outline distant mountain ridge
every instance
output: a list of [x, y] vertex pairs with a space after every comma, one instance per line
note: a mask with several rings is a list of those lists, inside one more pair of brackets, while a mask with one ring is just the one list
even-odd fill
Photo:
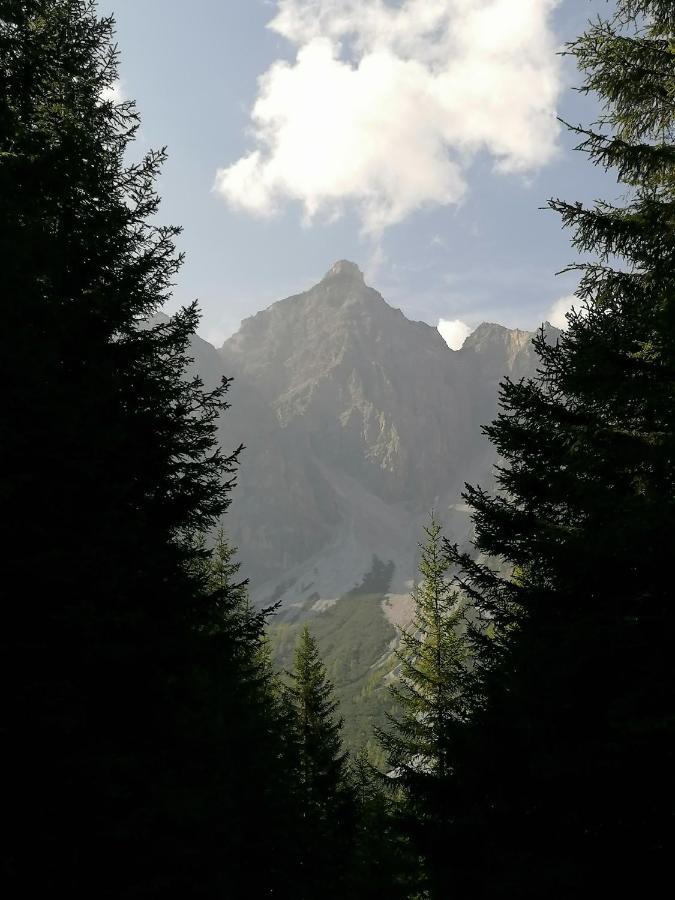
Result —
[[334, 600], [361, 582], [372, 566], [373, 557], [395, 563], [390, 591], [405, 592], [414, 576], [421, 523], [433, 505], [456, 541], [467, 541], [471, 525], [459, 497], [465, 480], [491, 486], [494, 453], [479, 429], [495, 416], [497, 384], [506, 373], [516, 378], [534, 375], [537, 364], [529, 333], [487, 323], [478, 326], [458, 352], [450, 349], [434, 327], [409, 320], [366, 283], [358, 266], [342, 259], [311, 289], [280, 301], [247, 319], [219, 351], [197, 338], [194, 345], [195, 367], [208, 383], [225, 373], [235, 378], [230, 397], [232, 407], [223, 418], [219, 437], [226, 449], [245, 443], [240, 472], [227, 525], [258, 603], [280, 599], [288, 615], [312, 602]]

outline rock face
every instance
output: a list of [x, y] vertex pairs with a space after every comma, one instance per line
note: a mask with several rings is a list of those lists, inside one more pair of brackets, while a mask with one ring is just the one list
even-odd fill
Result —
[[340, 261], [310, 290], [278, 302], [242, 323], [240, 330], [218, 352], [200, 340], [195, 347], [195, 366], [208, 383], [220, 372], [236, 378], [230, 394], [232, 407], [223, 418], [220, 437], [226, 450], [244, 442], [246, 446], [227, 524], [258, 602], [281, 599], [288, 612], [314, 595], [326, 601], [350, 590], [371, 569], [373, 557], [396, 563], [391, 591], [404, 591], [415, 572], [420, 526], [432, 505], [445, 521], [448, 533], [460, 542], [468, 538], [470, 524], [459, 495], [466, 480], [491, 485], [494, 454], [479, 429], [495, 415], [497, 383], [503, 375], [528, 376], [537, 369], [530, 333], [482, 324], [457, 352], [450, 350], [434, 327], [409, 320], [365, 283], [362, 273], [352, 262]]

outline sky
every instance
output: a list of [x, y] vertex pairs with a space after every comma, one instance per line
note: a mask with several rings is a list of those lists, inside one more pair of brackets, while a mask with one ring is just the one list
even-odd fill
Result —
[[115, 14], [121, 65], [117, 95], [136, 101], [143, 122], [133, 153], [167, 145], [169, 158], [159, 182], [162, 220], [184, 227], [179, 246], [187, 256], [167, 312], [198, 298], [203, 315], [199, 334], [218, 346], [237, 329], [242, 319], [317, 282], [337, 259], [347, 258], [361, 265], [368, 282], [410, 318], [438, 325], [452, 347], [483, 320], [533, 330], [545, 319], [562, 326], [577, 283], [573, 272], [556, 276], [575, 256], [555, 214], [542, 208], [550, 196], [584, 202], [621, 195], [613, 178], [591, 166], [557, 118], [576, 124], [598, 116], [594, 101], [572, 89], [581, 82], [572, 60], [556, 52], [582, 31], [591, 15], [607, 10], [606, 0], [190, 0], [99, 0], [100, 12]]

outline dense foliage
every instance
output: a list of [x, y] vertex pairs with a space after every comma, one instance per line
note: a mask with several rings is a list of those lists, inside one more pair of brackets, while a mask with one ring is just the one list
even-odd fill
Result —
[[466, 718], [466, 700], [470, 695], [467, 645], [465, 641], [462, 603], [450, 577], [450, 565], [443, 548], [442, 528], [432, 512], [429, 522], [424, 528], [425, 540], [420, 546], [419, 582], [412, 591], [415, 613], [412, 621], [402, 632], [395, 656], [398, 663], [397, 678], [392, 688], [399, 714], [390, 717], [390, 727], [378, 735], [392, 767], [391, 776], [399, 796], [397, 811], [401, 827], [431, 866], [436, 856], [436, 848], [442, 853], [452, 809], [447, 805], [446, 786], [453, 767], [455, 734]]
[[619, 1], [614, 19], [595, 22], [569, 49], [585, 74], [584, 90], [597, 92], [605, 107], [595, 129], [578, 129], [591, 162], [615, 169], [626, 191], [623, 206], [600, 202], [591, 208], [559, 201], [550, 203], [573, 233], [573, 245], [589, 259], [578, 264], [580, 309], [569, 317], [567, 330], [553, 347], [540, 337], [541, 376], [537, 380], [502, 384], [499, 418], [486, 431], [502, 457], [498, 496], [470, 487], [466, 496], [474, 511], [477, 549], [509, 563], [515, 575], [508, 579], [454, 549], [451, 556], [463, 569], [462, 583], [491, 631], [478, 628], [474, 635], [483, 693], [455, 762], [453, 842], [458, 849], [445, 882], [471, 887], [472, 896], [567, 897], [595, 889], [604, 894], [645, 887], [667, 869], [673, 831], [673, 796], [668, 787], [673, 766], [675, 689], [671, 641], [674, 619], [670, 563], [675, 532], [675, 230], [673, 226], [675, 138], [675, 64], [672, 3]]
[[[306, 625], [298, 638], [288, 692], [294, 726], [295, 756], [298, 773], [302, 823], [301, 838], [301, 868], [296, 894], [303, 898], [344, 896], [346, 866], [354, 813], [351, 793], [348, 782], [347, 757], [342, 747], [341, 731], [342, 721], [337, 716], [337, 703], [314, 639]], [[343, 861], [341, 866], [330, 866], [335, 857]], [[326, 882], [326, 872], [332, 870], [332, 878]]]
[[271, 621], [269, 629], [276, 668], [282, 671], [291, 667], [296, 644], [304, 625], [308, 623], [315, 638], [344, 720], [342, 735], [345, 748], [352, 754], [366, 748], [370, 759], [383, 767], [387, 764], [375, 736], [375, 729], [385, 727], [388, 713], [394, 710], [395, 703], [386, 686], [386, 677], [397, 662], [392, 658], [391, 647], [397, 636], [396, 628], [387, 620], [384, 610], [393, 570], [393, 563], [386, 564], [374, 558], [372, 568], [358, 586], [319, 612], [311, 608], [317, 599], [312, 599], [297, 613], [298, 621]]
[[240, 589], [208, 574], [208, 553], [194, 536], [209, 529], [226, 510], [238, 452], [224, 458], [215, 443], [216, 420], [223, 410], [225, 385], [209, 393], [186, 376], [187, 352], [198, 317], [192, 306], [167, 321], [152, 319], [169, 294], [180, 260], [173, 246], [178, 229], [154, 224], [159, 201], [152, 186], [164, 157], [163, 150], [128, 163], [138, 120], [132, 103], [113, 99], [117, 62], [110, 19], [99, 19], [93, 3], [82, 0], [1, 0], [0, 13], [0, 243], [3, 265], [0, 442], [4, 617], [1, 648], [7, 701], [3, 706], [2, 740], [8, 784], [2, 798], [10, 834], [2, 849], [3, 882], [11, 895], [41, 894], [58, 888], [71, 896], [209, 896], [245, 874], [254, 895], [269, 876], [253, 861], [289, 829], [264, 822], [287, 805], [269, 798], [281, 765], [273, 728], [246, 659], [257, 643], [256, 622], [238, 626]]

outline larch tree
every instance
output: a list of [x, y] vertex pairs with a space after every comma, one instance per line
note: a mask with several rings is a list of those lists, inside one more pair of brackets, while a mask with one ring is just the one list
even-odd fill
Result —
[[445, 854], [444, 837], [447, 830], [448, 809], [445, 800], [445, 787], [452, 772], [455, 734], [466, 718], [465, 697], [470, 676], [467, 647], [464, 635], [464, 609], [450, 573], [450, 565], [443, 543], [442, 527], [433, 513], [424, 529], [425, 539], [420, 545], [419, 580], [411, 594], [414, 605], [414, 615], [411, 623], [401, 631], [399, 646], [396, 651], [398, 662], [396, 682], [391, 687], [397, 713], [390, 717], [390, 729], [379, 732], [379, 739], [387, 754], [392, 769], [390, 776], [399, 796], [399, 817], [404, 830], [419, 853], [423, 854], [429, 867], [434, 867], [436, 853]]

